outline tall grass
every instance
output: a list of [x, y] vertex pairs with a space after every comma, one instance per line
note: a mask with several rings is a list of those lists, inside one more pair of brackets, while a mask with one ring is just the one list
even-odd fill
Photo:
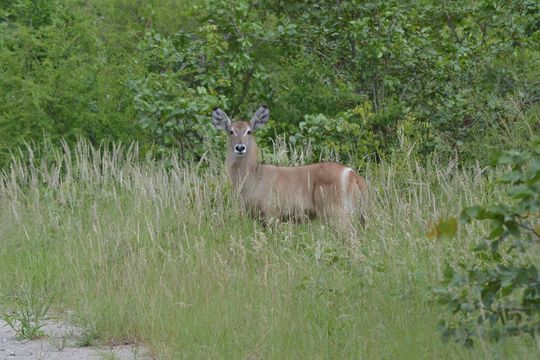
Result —
[[210, 160], [186, 168], [173, 159], [165, 161], [139, 160], [138, 147], [94, 148], [81, 141], [76, 148], [51, 153], [38, 164], [30, 156], [26, 164], [16, 162], [0, 176], [0, 305], [12, 307], [18, 294], [32, 292], [52, 301], [55, 314], [73, 313], [72, 319], [84, 328], [90, 339], [107, 342], [142, 342], [160, 358], [276, 358], [450, 359], [535, 358], [539, 356], [529, 338], [513, 339], [495, 345], [483, 342], [472, 350], [441, 342], [436, 322], [447, 310], [434, 302], [428, 289], [441, 278], [445, 265], [467, 257], [477, 233], [465, 230], [457, 240], [442, 242], [425, 237], [430, 223], [440, 217], [458, 212], [462, 206], [489, 201], [502, 195], [493, 189], [491, 177], [480, 169], [464, 171], [451, 164], [442, 166], [435, 161], [423, 166], [408, 158], [406, 150], [389, 164], [373, 165], [365, 171], [371, 187], [371, 202], [367, 226], [352, 243], [341, 233], [317, 221], [301, 225], [282, 223], [265, 228], [243, 215], [231, 193], [229, 182], [219, 161]]

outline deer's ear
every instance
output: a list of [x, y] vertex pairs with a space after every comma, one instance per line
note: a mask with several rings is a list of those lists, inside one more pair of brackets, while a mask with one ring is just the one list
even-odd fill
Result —
[[251, 120], [251, 127], [254, 131], [255, 130], [264, 126], [269, 119], [269, 109], [265, 106], [261, 106], [255, 113]]
[[225, 112], [219, 108], [215, 108], [212, 112], [212, 122], [215, 128], [218, 129], [222, 130], [226, 130], [230, 127], [231, 123], [231, 121]]

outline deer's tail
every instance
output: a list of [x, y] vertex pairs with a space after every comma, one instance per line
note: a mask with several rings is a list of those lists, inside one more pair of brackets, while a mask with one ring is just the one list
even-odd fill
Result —
[[359, 219], [360, 222], [364, 227], [366, 220], [368, 201], [368, 188], [366, 180], [351, 169], [346, 167], [342, 176], [342, 183], [344, 192], [342, 196], [344, 209]]

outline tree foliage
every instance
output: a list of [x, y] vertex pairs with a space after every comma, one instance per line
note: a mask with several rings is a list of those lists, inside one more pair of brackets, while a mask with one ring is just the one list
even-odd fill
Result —
[[[310, 141], [316, 151], [312, 160], [334, 153], [359, 165], [366, 159], [382, 159], [398, 145], [400, 136], [408, 137], [422, 156], [434, 151], [453, 156], [457, 151], [463, 160], [482, 159], [501, 143], [496, 134], [505, 129], [515, 134], [506, 141], [519, 145], [538, 128], [540, 59], [540, 6], [533, 0], [478, 0], [465, 2], [349, 0], [323, 2], [317, 1], [220, 0], [179, 2], [173, 0], [141, 2], [93, 0], [85, 3], [77, 0], [31, 1], [0, 1], [0, 154], [0, 167], [6, 164], [9, 152], [26, 141], [38, 141], [45, 136], [58, 143], [61, 137], [71, 142], [81, 135], [96, 143], [106, 140], [140, 140], [148, 151], [180, 151], [184, 160], [198, 160], [206, 150], [204, 144], [216, 149], [221, 143], [208, 127], [208, 109], [219, 105], [234, 117], [245, 118], [262, 103], [272, 108], [271, 128], [262, 134], [262, 145], [270, 146], [272, 136], [294, 137], [300, 145]], [[324, 119], [326, 137], [312, 137], [318, 119]], [[355, 109], [366, 107], [373, 113], [368, 121], [355, 114]], [[342, 128], [356, 136], [344, 136]]]

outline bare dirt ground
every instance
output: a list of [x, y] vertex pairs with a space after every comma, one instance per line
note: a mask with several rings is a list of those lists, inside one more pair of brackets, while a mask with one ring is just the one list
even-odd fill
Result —
[[102, 359], [113, 360], [146, 360], [152, 358], [142, 346], [132, 345], [127, 345], [96, 347], [83, 347], [77, 346], [78, 341], [80, 344], [81, 333], [80, 329], [58, 321], [50, 321], [41, 329], [46, 333], [44, 337], [34, 340], [17, 340], [15, 337], [15, 331], [8, 326], [6, 322], [0, 319], [0, 360], [93, 360], [98, 360]]

